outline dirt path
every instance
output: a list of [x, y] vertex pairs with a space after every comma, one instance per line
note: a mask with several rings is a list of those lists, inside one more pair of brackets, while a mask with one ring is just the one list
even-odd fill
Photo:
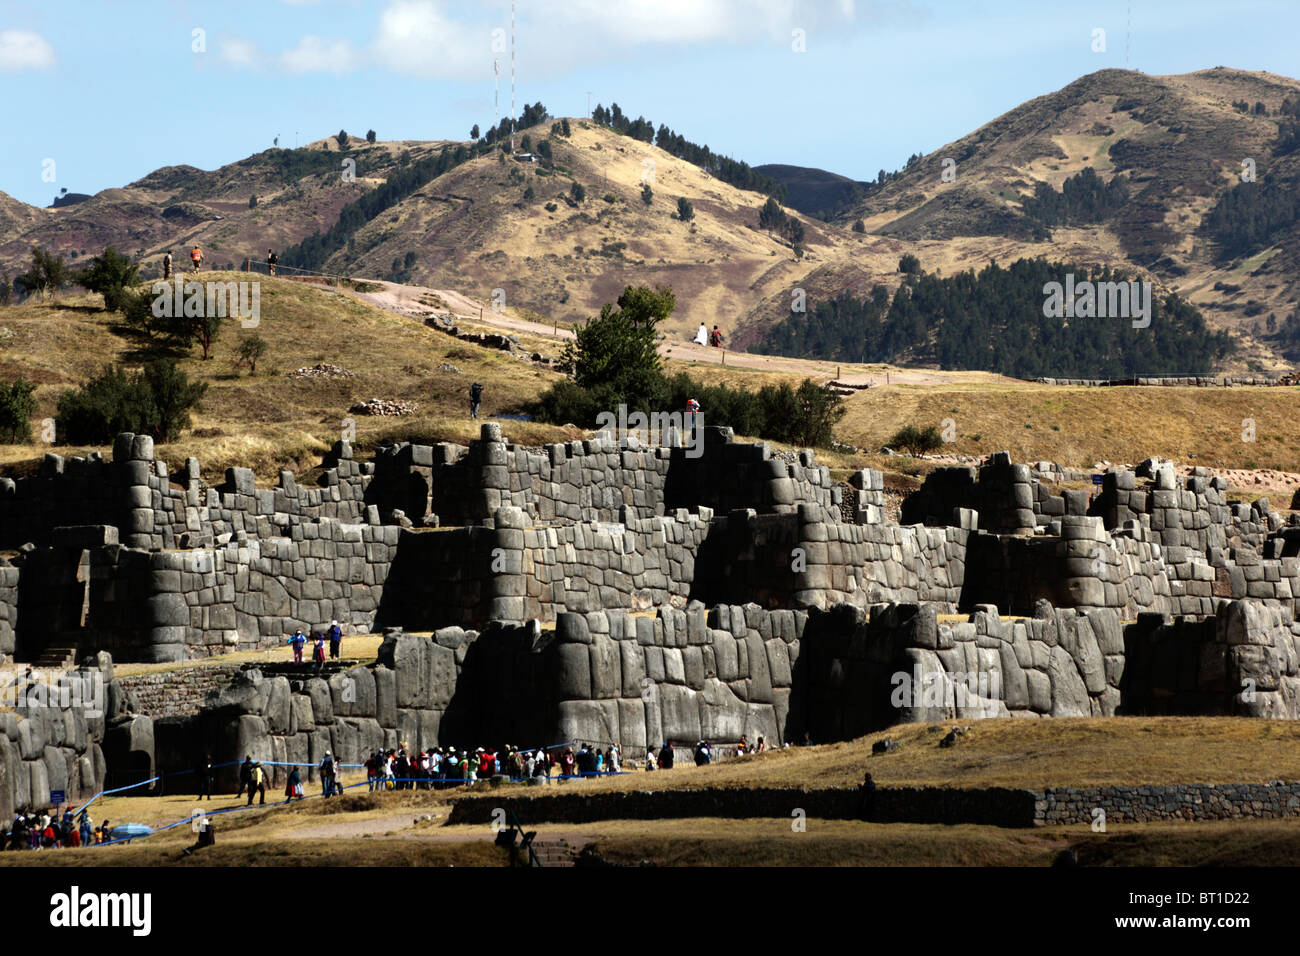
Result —
[[[693, 342], [666, 338], [659, 345], [660, 354], [678, 361], [713, 364], [764, 371], [800, 373], [819, 378], [836, 378], [848, 384], [899, 384], [982, 383], [1009, 381], [993, 373], [975, 372], [952, 372], [857, 365], [737, 352], [697, 345]], [[384, 287], [380, 291], [356, 293], [357, 297], [370, 304], [398, 315], [421, 318], [437, 313], [451, 312], [457, 319], [477, 322], [501, 331], [530, 334], [549, 338], [574, 339], [572, 331], [498, 312], [488, 302], [451, 290], [365, 280]], [[441, 307], [422, 300], [435, 296], [443, 303]]]

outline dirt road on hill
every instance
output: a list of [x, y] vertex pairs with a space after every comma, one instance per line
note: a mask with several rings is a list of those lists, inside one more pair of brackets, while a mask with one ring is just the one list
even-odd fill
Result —
[[[802, 373], [816, 378], [837, 379], [849, 385], [975, 383], [1011, 382], [991, 372], [954, 372], [834, 363], [755, 354], [701, 346], [689, 341], [664, 339], [659, 346], [660, 354], [679, 362], [722, 365], [761, 371]], [[494, 310], [491, 304], [455, 291], [367, 280], [384, 288], [380, 291], [354, 293], [363, 301], [395, 314], [419, 319], [436, 314], [452, 313], [458, 321], [478, 323], [498, 331], [529, 334], [562, 340], [575, 338], [571, 330], [552, 326]]]

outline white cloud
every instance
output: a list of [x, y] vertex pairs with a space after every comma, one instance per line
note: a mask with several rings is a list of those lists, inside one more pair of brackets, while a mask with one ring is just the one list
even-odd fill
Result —
[[[909, 0], [779, 0], [759, 5], [749, 0], [620, 0], [530, 0], [517, 10], [516, 43], [520, 66], [535, 75], [565, 71], [579, 64], [607, 60], [645, 46], [789, 44], [793, 28], [804, 29], [810, 39], [840, 39], [847, 33], [925, 18]], [[381, 11], [373, 37], [364, 45], [316, 35], [305, 35], [294, 48], [275, 55], [277, 68], [288, 73], [328, 72], [345, 73], [366, 67], [425, 78], [464, 79], [491, 77], [494, 57], [499, 59], [502, 76], [508, 75], [510, 54], [508, 45], [509, 9], [503, 2], [493, 12], [457, 5], [448, 0], [390, 0]], [[255, 67], [271, 59], [249, 41], [235, 40], [222, 43], [222, 59], [237, 68]], [[493, 51], [494, 30], [506, 42], [503, 50]], [[314, 0], [282, 0], [289, 4], [307, 4]]]
[[261, 66], [264, 56], [253, 42], [240, 38], [221, 38], [218, 42], [219, 56], [224, 63], [235, 68], [244, 68], [255, 69]]
[[343, 40], [327, 40], [313, 35], [309, 35], [302, 38], [297, 47], [280, 53], [279, 62], [285, 71], [293, 73], [321, 72], [348, 73], [357, 66], [358, 58], [349, 43]]
[[55, 57], [53, 47], [40, 34], [23, 30], [9, 29], [0, 31], [0, 72], [14, 72], [45, 69], [54, 65]]
[[490, 71], [491, 30], [498, 25], [471, 25], [451, 19], [445, 15], [440, 4], [429, 0], [395, 0], [383, 12], [369, 53], [376, 64], [397, 72], [428, 77], [458, 77]]

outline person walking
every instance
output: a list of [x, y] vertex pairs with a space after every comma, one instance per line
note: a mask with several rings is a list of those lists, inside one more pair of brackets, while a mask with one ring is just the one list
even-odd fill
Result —
[[195, 772], [198, 779], [197, 784], [197, 793], [199, 800], [206, 796], [211, 801], [212, 789], [212, 766], [210, 754], [206, 754], [204, 758], [197, 764]]
[[82, 846], [88, 846], [92, 844], [93, 840], [93, 824], [87, 809], [83, 809], [79, 818], [79, 827], [81, 842]]
[[163, 262], [164, 280], [170, 280], [172, 273], [173, 260], [171, 250], [168, 250], [163, 257]]
[[327, 750], [319, 766], [323, 796], [327, 798], [334, 794], [334, 786], [335, 763], [330, 751]]
[[340, 657], [340, 649], [342, 634], [341, 627], [336, 619], [331, 622], [329, 633], [330, 651], [329, 656], [332, 661]]
[[251, 807], [255, 793], [259, 794], [259, 805], [265, 805], [266, 781], [266, 773], [259, 761], [252, 764], [247, 805]]
[[200, 247], [196, 245], [191, 251], [190, 256], [193, 266], [193, 272], [197, 274], [200, 270], [203, 258], [203, 255]]
[[480, 383], [476, 382], [471, 385], [469, 394], [470, 398], [471, 419], [477, 419], [482, 399], [483, 387]]
[[706, 324], [702, 322], [697, 330], [693, 342], [704, 347], [708, 344], [708, 330]]
[[294, 654], [294, 663], [300, 665], [303, 663], [303, 652], [306, 642], [306, 638], [300, 627], [289, 640]]
[[312, 671], [314, 675], [319, 674], [326, 659], [325, 654], [324, 638], [323, 634], [317, 632], [313, 649], [313, 662]]
[[250, 755], [246, 755], [246, 759], [240, 768], [239, 777], [239, 788], [236, 795], [236, 799], [243, 794], [245, 788], [249, 788], [251, 803], [252, 774], [253, 766], [253, 762]]
[[286, 803], [290, 802], [296, 797], [303, 799], [302, 787], [299, 769], [295, 766], [290, 771], [286, 785]]
[[710, 346], [718, 348], [722, 347], [723, 338], [723, 334], [718, 326], [716, 324], [710, 334]]
[[269, 276], [275, 276], [276, 272], [275, 271], [278, 258], [272, 249], [268, 249], [267, 261]]

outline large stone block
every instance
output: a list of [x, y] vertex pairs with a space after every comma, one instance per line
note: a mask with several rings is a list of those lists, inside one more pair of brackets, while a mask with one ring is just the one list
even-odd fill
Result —
[[376, 690], [376, 718], [381, 727], [388, 729], [396, 729], [396, 676], [393, 670], [378, 664], [373, 671]]
[[658, 697], [661, 725], [661, 734], [665, 740], [671, 740], [674, 744], [691, 746], [700, 739], [700, 714], [695, 692], [685, 687], [674, 685], [658, 685]]
[[557, 656], [556, 675], [556, 695], [561, 700], [588, 700], [592, 698], [591, 659], [591, 652], [586, 644], [575, 644], [565, 643], [559, 645], [556, 651]]
[[621, 677], [622, 667], [618, 644], [605, 635], [594, 635], [590, 650], [591, 664], [590, 668], [591, 696], [597, 699], [617, 698], [622, 695]]
[[619, 700], [570, 700], [560, 702], [557, 706], [555, 735], [557, 739], [601, 746], [619, 740]]

